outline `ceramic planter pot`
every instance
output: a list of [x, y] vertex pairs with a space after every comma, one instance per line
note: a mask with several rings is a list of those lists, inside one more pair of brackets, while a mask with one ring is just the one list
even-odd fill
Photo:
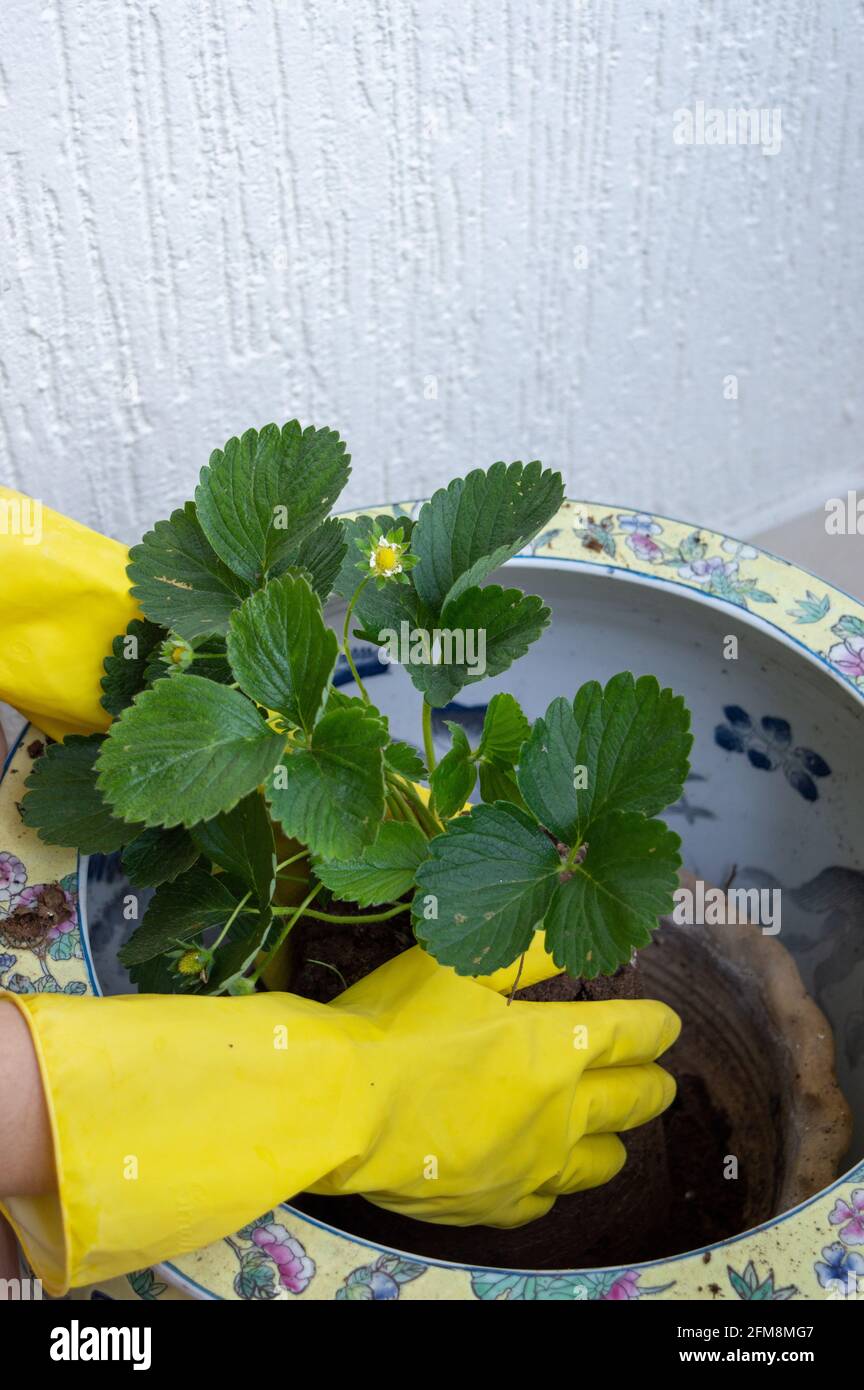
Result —
[[[179, 1261], [103, 1286], [107, 1296], [488, 1299], [764, 1298], [853, 1296], [864, 1269], [864, 697], [864, 605], [787, 563], [717, 533], [600, 504], [567, 503], [532, 551], [507, 565], [507, 581], [542, 595], [553, 609], [553, 626], [502, 681], [472, 685], [442, 714], [474, 731], [495, 688], [511, 689], [531, 717], [588, 678], [604, 680], [619, 670], [649, 671], [684, 695], [693, 712], [695, 735], [691, 778], [669, 821], [682, 836], [685, 863], [701, 880], [782, 891], [780, 946], [804, 980], [798, 1050], [783, 1078], [786, 1112], [799, 1118], [784, 1130], [771, 1216], [729, 1240], [645, 1262], [617, 1255], [579, 1268], [480, 1267], [476, 1260], [449, 1263], [361, 1239], [286, 1205], [233, 1237]], [[70, 921], [39, 957], [0, 946], [0, 980], [13, 989], [117, 990], [124, 983], [113, 964], [123, 919], [118, 906], [124, 887], [110, 861], [76, 865], [74, 855], [44, 846], [20, 824], [13, 806], [29, 764], [29, 733], [13, 752], [3, 785], [0, 809], [7, 897], [12, 904], [28, 885], [60, 879], [69, 893]], [[418, 698], [406, 677], [360, 646], [354, 657], [397, 737], [417, 738]], [[829, 1022], [837, 1046], [836, 1075], [852, 1111], [852, 1138], [839, 1169], [837, 1149], [844, 1143], [841, 1113], [808, 1126], [812, 1097], [832, 1088], [818, 1013], [811, 1013], [808, 995]], [[757, 1106], [773, 1102], [756, 1084], [758, 1057], [737, 1053], [730, 1032], [723, 1035], [727, 1058], [752, 1079]], [[785, 966], [762, 977], [788, 981], [772, 1004], [785, 1035], [796, 987]], [[687, 953], [652, 970], [644, 965], [654, 994], [680, 974], [686, 993]], [[807, 1130], [826, 1131], [800, 1164], [790, 1150]], [[271, 1251], [272, 1277], [264, 1289], [257, 1256]], [[698, 1004], [707, 1018], [721, 1010], [710, 998]], [[393, 513], [416, 512], [420, 504], [406, 504]]]

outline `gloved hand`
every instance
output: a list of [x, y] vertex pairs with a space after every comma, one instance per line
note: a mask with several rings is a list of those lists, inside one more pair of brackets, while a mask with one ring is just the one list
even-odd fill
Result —
[[[0, 696], [52, 737], [61, 738], [71, 732], [86, 733], [107, 728], [111, 718], [100, 705], [102, 666], [115, 636], [123, 632], [131, 619], [142, 614], [130, 595], [125, 569], [128, 558], [127, 548], [43, 506], [38, 530], [31, 536], [10, 533], [9, 520], [27, 499], [10, 489], [0, 486], [0, 506], [6, 510], [7, 526], [0, 534]], [[31, 525], [38, 514], [26, 513]]]
[[557, 1195], [603, 1184], [620, 1169], [626, 1154], [617, 1134], [657, 1115], [673, 1098], [674, 1082], [654, 1061], [678, 1034], [677, 1017], [660, 1002], [507, 1003], [500, 993], [439, 966], [417, 946], [378, 969], [327, 1006], [281, 992], [243, 997], [128, 996], [99, 999], [50, 995], [11, 996], [29, 1023], [39, 1057], [54, 1135], [59, 1196], [8, 1199], [3, 1208], [49, 1292], [117, 1275], [203, 1246], [303, 1189], [325, 1194], [361, 1193], [390, 1210], [448, 1223], [516, 1226], [546, 1213]]
[[[460, 978], [415, 948], [377, 970], [327, 1006], [281, 992], [236, 998], [133, 996], [98, 999], [52, 995], [8, 995], [30, 1025], [50, 1112], [59, 1193], [37, 1197], [9, 1197], [3, 1207], [49, 1293], [115, 1275], [194, 1249], [233, 1230], [304, 1188], [323, 1194], [360, 1193], [391, 1210], [452, 1224], [518, 1225], [545, 1213], [559, 1193], [599, 1185], [614, 1176], [626, 1157], [616, 1133], [653, 1118], [673, 1099], [674, 1082], [653, 1062], [677, 1036], [679, 1021], [669, 1008], [652, 1000], [581, 1004], [504, 1002], [517, 967], [480, 982]], [[108, 721], [99, 704], [101, 661], [136, 609], [127, 592], [124, 548], [46, 510], [40, 546], [0, 534], [4, 642], [0, 646], [0, 695], [55, 735], [104, 727]], [[519, 980], [524, 987], [558, 972], [536, 939]]]

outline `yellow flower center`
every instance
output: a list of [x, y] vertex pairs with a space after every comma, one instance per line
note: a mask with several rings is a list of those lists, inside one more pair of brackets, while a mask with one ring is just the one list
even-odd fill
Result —
[[177, 967], [179, 973], [190, 975], [197, 974], [201, 969], [201, 958], [198, 952], [194, 950], [189, 950], [178, 960]]
[[175, 646], [171, 653], [171, 661], [175, 664], [180, 664], [184, 658], [185, 649], [180, 646]]
[[390, 568], [394, 566], [397, 560], [397, 553], [394, 547], [390, 546], [385, 546], [380, 549], [378, 554], [379, 562], [383, 567]]

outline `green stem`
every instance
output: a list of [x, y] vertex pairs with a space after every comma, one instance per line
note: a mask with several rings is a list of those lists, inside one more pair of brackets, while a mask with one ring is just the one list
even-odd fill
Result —
[[[405, 903], [400, 903], [384, 912], [359, 916], [347, 914], [332, 914], [307, 908], [305, 904], [301, 905], [305, 916], [314, 920], [334, 924], [363, 925], [386, 921], [409, 910], [409, 905]], [[284, 915], [294, 909], [277, 907], [272, 910], [277, 915]]]
[[308, 856], [308, 849], [303, 849], [289, 858], [276, 865], [276, 873], [278, 873], [283, 869]]
[[422, 722], [424, 746], [428, 770], [431, 775], [436, 765], [432, 727], [432, 708], [424, 699], [422, 710]]
[[414, 786], [406, 782], [401, 782], [398, 786], [399, 793], [408, 804], [421, 827], [430, 839], [442, 833], [443, 827], [434, 813], [418, 794]]
[[219, 946], [241, 911], [251, 896], [251, 889], [237, 904], [234, 910], [223, 927], [218, 937], [209, 949], [214, 952]]
[[228, 658], [226, 652], [212, 652], [197, 650], [192, 656], [191, 661], [202, 659], [216, 659], [228, 662]]
[[272, 908], [274, 915], [290, 915], [273, 946], [261, 963], [249, 977], [250, 981], [255, 985], [263, 971], [274, 958], [292, 929], [301, 916], [324, 885], [318, 882], [300, 905], [296, 908]]
[[343, 630], [343, 652], [358, 688], [365, 702], [370, 703], [369, 697], [357, 670], [350, 651], [349, 638], [350, 620], [357, 602], [372, 575], [367, 575], [359, 584], [350, 601], [346, 612]]
[[425, 833], [428, 833], [426, 827], [411, 804], [407, 796], [397, 784], [391, 784], [388, 793], [388, 800], [393, 818], [403, 822], [416, 825]]
[[564, 871], [570, 870], [576, 867], [576, 862], [578, 854], [582, 847], [582, 842], [578, 841], [570, 850], [564, 865]]

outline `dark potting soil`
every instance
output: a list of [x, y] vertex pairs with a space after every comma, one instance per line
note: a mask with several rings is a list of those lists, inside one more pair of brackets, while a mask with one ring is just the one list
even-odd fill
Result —
[[[720, 1099], [710, 1094], [698, 1070], [692, 1035], [683, 1060], [688, 1070], [676, 1068], [676, 1044], [662, 1061], [678, 1082], [677, 1097], [665, 1115], [622, 1136], [629, 1157], [619, 1175], [604, 1187], [559, 1198], [548, 1215], [526, 1226], [507, 1231], [481, 1226], [462, 1228], [435, 1225], [385, 1211], [358, 1197], [326, 1198], [303, 1194], [291, 1203], [312, 1216], [368, 1240], [422, 1256], [467, 1263], [539, 1269], [621, 1265], [662, 1258], [728, 1238], [749, 1226], [747, 1174], [732, 1182], [724, 1177], [724, 1160], [729, 1151], [731, 1126]], [[337, 927], [309, 922], [299, 924], [293, 935], [293, 990], [326, 1003], [377, 966], [414, 944], [408, 925], [395, 923]], [[564, 975], [518, 991], [516, 999], [585, 1001], [641, 997], [638, 966], [621, 968], [615, 976], [587, 982]]]

